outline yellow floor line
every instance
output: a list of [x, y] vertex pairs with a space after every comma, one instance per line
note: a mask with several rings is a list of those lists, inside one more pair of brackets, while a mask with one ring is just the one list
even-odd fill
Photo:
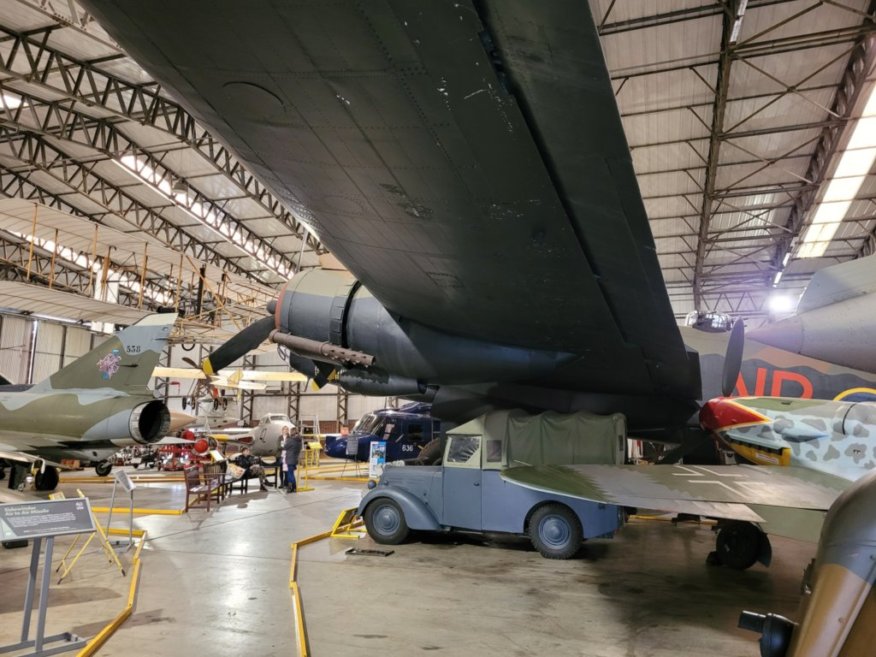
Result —
[[[90, 657], [100, 648], [131, 615], [136, 606], [137, 595], [139, 587], [141, 568], [140, 554], [146, 539], [146, 530], [134, 530], [133, 534], [141, 539], [134, 553], [132, 562], [133, 566], [127, 601], [124, 609], [77, 653], [77, 657]], [[108, 533], [128, 535], [128, 530], [109, 529]]]
[[345, 481], [361, 483], [366, 483], [370, 480], [366, 477], [337, 477], [317, 475], [311, 475], [309, 479], [316, 481]]
[[[298, 657], [309, 657], [309, 646], [304, 618], [302, 600], [299, 586], [297, 582], [297, 560], [299, 548], [306, 545], [331, 537], [333, 532], [344, 527], [336, 528], [310, 536], [290, 544], [291, 554], [291, 560], [289, 580], [289, 588], [293, 599], [294, 611], [295, 638], [298, 646]], [[356, 523], [349, 523], [350, 527]], [[344, 510], [341, 515], [348, 511]]]
[[[181, 515], [186, 511], [183, 509], [172, 509], [150, 508], [134, 508], [132, 512], [136, 515]], [[112, 507], [113, 514], [129, 514], [131, 509], [123, 507]], [[91, 510], [98, 513], [110, 513], [110, 507], [93, 506]]]
[[[115, 480], [113, 477], [62, 477], [60, 479], [60, 483], [73, 484], [113, 484]], [[147, 478], [132, 476], [131, 479], [137, 483], [177, 483], [185, 481], [184, 477], [176, 475], [164, 477], [159, 476]]]
[[708, 518], [704, 516], [698, 520], [690, 519], [679, 520], [673, 515], [662, 514], [658, 515], [648, 515], [634, 514], [629, 516], [630, 520], [648, 521], [655, 522], [669, 522], [677, 524], [696, 524], [706, 526], [716, 525], [717, 521]]

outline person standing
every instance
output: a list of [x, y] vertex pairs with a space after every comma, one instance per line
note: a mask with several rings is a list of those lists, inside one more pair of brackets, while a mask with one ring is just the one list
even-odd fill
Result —
[[297, 485], [295, 474], [302, 446], [302, 440], [297, 428], [293, 427], [290, 432], [289, 427], [284, 426], [282, 430], [281, 439], [281, 450], [282, 468], [284, 475], [285, 489], [287, 493], [294, 493], [297, 489]]

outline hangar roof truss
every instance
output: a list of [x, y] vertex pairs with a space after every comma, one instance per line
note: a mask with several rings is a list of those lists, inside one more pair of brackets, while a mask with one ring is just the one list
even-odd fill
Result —
[[[828, 264], [873, 253], [876, 242], [873, 209], [876, 181], [868, 174], [823, 258], [798, 258], [801, 238], [873, 85], [875, 0], [665, 0], [650, 2], [589, 0], [596, 19], [665, 278], [677, 317], [694, 309], [720, 311], [756, 319], [767, 316], [766, 302], [776, 290], [798, 295], [815, 271]], [[0, 7], [0, 195], [28, 199], [148, 242], [148, 249], [172, 249], [210, 268], [207, 280], [248, 280], [261, 290], [279, 285], [287, 271], [316, 266], [324, 250], [319, 241], [224, 147], [115, 45], [103, 30], [72, 0], [9, 0]], [[5, 258], [22, 250], [22, 238], [7, 232], [0, 241], [8, 278], [22, 273]], [[52, 281], [83, 279], [82, 268], [54, 259]], [[148, 267], [143, 285], [162, 288], [160, 267]], [[52, 253], [37, 248], [30, 265], [47, 263]], [[129, 301], [143, 296], [126, 290]]]

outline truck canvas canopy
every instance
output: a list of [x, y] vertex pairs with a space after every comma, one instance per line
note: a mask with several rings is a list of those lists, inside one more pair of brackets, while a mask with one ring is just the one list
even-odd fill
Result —
[[448, 431], [447, 460], [457, 460], [469, 446], [465, 438], [479, 436], [483, 438], [482, 459], [483, 469], [500, 469], [522, 465], [615, 464], [624, 464], [626, 452], [626, 419], [621, 413], [604, 416], [583, 412], [563, 414], [550, 411], [532, 416], [520, 410], [502, 410], [488, 413]]

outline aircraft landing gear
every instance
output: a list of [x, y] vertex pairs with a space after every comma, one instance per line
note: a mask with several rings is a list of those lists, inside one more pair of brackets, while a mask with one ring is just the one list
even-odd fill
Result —
[[785, 657], [790, 646], [791, 640], [797, 624], [782, 616], [771, 613], [765, 615], [744, 610], [739, 617], [738, 627], [762, 634], [760, 641], [760, 652], [763, 657]]
[[51, 466], [47, 466], [42, 470], [37, 470], [34, 474], [34, 487], [39, 491], [49, 491], [53, 490], [58, 486], [59, 480], [59, 474], [57, 468]]
[[735, 570], [745, 570], [759, 561], [767, 567], [771, 560], [771, 546], [767, 535], [758, 527], [750, 522], [738, 521], [728, 521], [719, 523], [717, 527], [716, 550], [710, 553], [707, 558], [707, 564], [712, 565], [724, 565]]
[[109, 475], [111, 471], [112, 467], [112, 463], [108, 461], [100, 461], [95, 467], [96, 474], [99, 476], [104, 477]]

